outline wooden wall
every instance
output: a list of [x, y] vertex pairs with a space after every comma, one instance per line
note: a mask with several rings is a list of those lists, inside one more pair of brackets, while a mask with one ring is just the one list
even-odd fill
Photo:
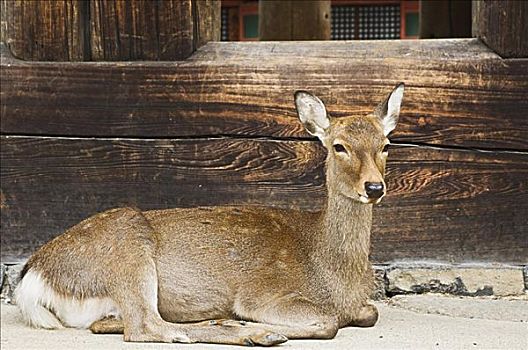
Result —
[[29, 1], [2, 0], [2, 41], [6, 42], [11, 52], [15, 57], [26, 60], [59, 61], [114, 61], [137, 60], [179, 60], [187, 58], [198, 47], [211, 40], [220, 40], [220, 1], [208, 0], [118, 1], [97, 0]]
[[400, 123], [392, 138], [387, 175], [389, 194], [380, 206], [375, 207], [372, 259], [379, 264], [397, 260], [433, 260], [447, 262], [483, 261], [488, 262], [526, 263], [528, 255], [528, 59], [504, 60], [476, 39], [434, 41], [261, 43], [207, 43], [185, 61], [161, 62], [32, 62], [13, 58], [7, 46], [1, 45], [1, 172], [0, 176], [1, 236], [1, 258], [3, 262], [22, 260], [43, 243], [92, 213], [116, 206], [133, 205], [146, 209], [202, 205], [243, 204], [320, 209], [324, 195], [323, 163], [325, 152], [317, 141], [304, 132], [295, 115], [292, 93], [299, 88], [313, 91], [325, 101], [332, 117], [369, 112], [396, 83], [403, 80], [407, 85]]

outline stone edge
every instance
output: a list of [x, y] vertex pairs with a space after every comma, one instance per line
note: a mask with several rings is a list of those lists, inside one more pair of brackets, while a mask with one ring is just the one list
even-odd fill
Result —
[[[523, 285], [524, 294], [528, 294], [528, 265], [522, 266], [501, 265], [493, 264], [447, 264], [419, 262], [406, 262], [404, 263], [396, 263], [384, 265], [373, 265], [375, 280], [375, 289], [372, 295], [372, 299], [377, 300], [387, 299], [395, 295], [406, 294], [421, 294], [416, 292], [394, 289], [390, 289], [389, 272], [396, 269], [401, 269], [411, 271], [414, 269], [428, 269], [442, 271], [459, 268], [470, 269], [509, 269], [522, 270], [523, 274]], [[14, 290], [19, 281], [19, 275], [24, 263], [5, 264], [3, 262], [0, 267], [0, 298], [3, 303], [11, 303]], [[452, 294], [448, 292], [444, 294]]]

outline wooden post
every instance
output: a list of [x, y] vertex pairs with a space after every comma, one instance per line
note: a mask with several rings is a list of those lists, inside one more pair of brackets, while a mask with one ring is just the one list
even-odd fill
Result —
[[137, 60], [175, 60], [187, 58], [193, 51], [193, 21], [191, 0], [168, 0], [159, 2], [149, 1], [90, 1], [91, 52], [92, 59], [98, 61]]
[[440, 0], [438, 1], [422, 1], [420, 4], [420, 33], [419, 37], [423, 39], [428, 38], [466, 38], [471, 36], [471, 0]]
[[194, 50], [210, 41], [220, 41], [221, 37], [221, 1], [215, 0], [194, 0], [193, 3], [194, 31]]
[[0, 42], [4, 43], [6, 42], [7, 34], [7, 18], [6, 14], [7, 10], [7, 1], [3, 0], [0, 0]]
[[259, 33], [261, 41], [277, 41], [300, 40], [329, 40], [331, 32], [330, 27], [331, 3], [327, 0], [314, 0], [296, 1], [288, 0], [284, 1], [262, 0], [259, 3]]
[[1, 30], [1, 39], [6, 42], [13, 55], [24, 60], [51, 61], [89, 61], [150, 60], [179, 60], [187, 58], [194, 50], [209, 41], [220, 39], [220, 2], [215, 0], [114, 1], [98, 0], [87, 1], [79, 0], [50, 1], [12, 0], [2, 0]]
[[89, 54], [86, 50], [85, 24], [84, 10], [87, 4], [79, 0], [51, 1], [22, 1], [4, 0], [2, 4], [2, 40], [6, 42], [12, 53], [15, 57], [26, 60], [65, 61], [81, 61], [86, 59]]
[[473, 16], [472, 31], [474, 37], [478, 37], [489, 47], [504, 58], [515, 58], [528, 57], [528, 2], [524, 1], [511, 0], [489, 1], [474, 1], [472, 12]]

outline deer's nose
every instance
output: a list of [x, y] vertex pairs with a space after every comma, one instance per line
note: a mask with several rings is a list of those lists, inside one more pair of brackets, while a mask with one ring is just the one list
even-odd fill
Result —
[[378, 199], [382, 197], [384, 193], [384, 187], [383, 183], [379, 182], [365, 182], [365, 188], [366, 194], [369, 199]]

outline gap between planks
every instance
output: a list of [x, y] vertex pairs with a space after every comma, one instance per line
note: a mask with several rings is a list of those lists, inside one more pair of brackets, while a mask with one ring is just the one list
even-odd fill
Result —
[[[274, 142], [286, 142], [290, 141], [303, 142], [318, 142], [317, 138], [309, 137], [285, 137], [262, 136], [258, 137], [249, 135], [236, 135], [226, 134], [204, 135], [194, 135], [171, 137], [148, 137], [122, 136], [116, 137], [84, 136], [51, 135], [33, 134], [18, 134], [2, 133], [0, 136], [6, 138], [24, 138], [47, 139], [77, 140], [134, 141], [140, 140], [145, 141], [170, 140], [172, 141], [185, 140], [237, 140], [246, 139], [255, 141]], [[402, 147], [416, 147], [439, 150], [470, 152], [498, 154], [515, 154], [528, 155], [528, 151], [503, 148], [479, 148], [448, 145], [450, 146], [415, 142], [407, 142], [391, 141], [391, 145]]]

